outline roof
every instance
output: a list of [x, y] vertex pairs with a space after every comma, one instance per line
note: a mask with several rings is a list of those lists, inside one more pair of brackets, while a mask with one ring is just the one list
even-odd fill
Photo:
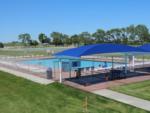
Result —
[[141, 46], [139, 46], [136, 48], [142, 49], [146, 51], [150, 52], [150, 43], [146, 44], [145, 44]]
[[121, 53], [136, 52], [145, 52], [145, 51], [139, 48], [134, 47], [126, 45], [120, 44], [113, 44], [108, 43], [104, 44], [96, 44], [83, 46], [76, 48], [74, 48], [62, 51], [63, 52], [59, 52], [53, 55], [58, 56], [64, 56], [79, 57], [89, 55], [96, 54], [111, 53]]

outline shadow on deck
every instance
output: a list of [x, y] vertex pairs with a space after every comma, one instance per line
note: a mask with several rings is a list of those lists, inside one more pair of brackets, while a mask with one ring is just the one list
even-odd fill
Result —
[[111, 78], [107, 80], [106, 79], [105, 74], [97, 74], [91, 75], [81, 76], [77, 78], [76, 77], [70, 78], [65, 79], [65, 80], [76, 83], [82, 85], [86, 86], [95, 84], [100, 83], [106, 82], [114, 80], [118, 80], [128, 78], [141, 76], [146, 75], [148, 75], [148, 73], [136, 72], [129, 72], [126, 76], [120, 77], [122, 76], [117, 76], [113, 78]]

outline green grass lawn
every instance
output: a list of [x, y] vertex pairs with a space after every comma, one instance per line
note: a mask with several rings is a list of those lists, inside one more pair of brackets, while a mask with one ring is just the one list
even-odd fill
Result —
[[135, 83], [130, 84], [121, 86], [119, 86], [111, 88], [113, 90], [123, 93], [137, 97], [145, 99], [150, 101], [150, 80], [149, 80], [147, 81], [146, 81]]
[[68, 48], [62, 47], [55, 47], [47, 48], [41, 47], [43, 48], [8, 48], [0, 49], [0, 55], [11, 56], [19, 56], [34, 55], [41, 55], [48, 56], [51, 54], [46, 52], [48, 51], [46, 50], [50, 50], [51, 52], [51, 50], [55, 52], [61, 51], [66, 49]]
[[92, 94], [75, 89], [61, 84], [55, 83], [46, 86], [37, 84], [21, 78], [16, 77], [10, 74], [2, 72], [0, 72], [0, 113], [84, 113], [83, 110], [83, 105], [85, 97], [89, 98], [88, 99], [88, 113], [148, 113], [146, 111], [117, 102]]
[[0, 50], [0, 55], [11, 56], [20, 56], [33, 55], [42, 55], [46, 56], [49, 54], [45, 52], [47, 51], [30, 51], [16, 50]]

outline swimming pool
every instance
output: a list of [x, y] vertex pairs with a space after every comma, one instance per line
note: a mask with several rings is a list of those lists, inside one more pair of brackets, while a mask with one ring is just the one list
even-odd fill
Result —
[[[55, 67], [53, 66], [58, 67], [58, 65], [59, 59], [55, 58], [51, 58], [49, 59], [41, 59], [27, 60], [22, 62], [25, 64], [34, 65], [38, 65], [48, 68], [53, 68]], [[82, 68], [86, 67], [90, 67], [94, 66], [95, 67], [99, 67], [101, 64], [102, 68], [103, 66], [106, 67], [112, 67], [112, 63], [110, 62], [95, 61], [87, 60], [76, 60], [62, 59], [62, 62], [65, 62], [63, 63], [71, 61], [71, 63], [76, 62], [80, 62], [80, 66], [78, 66]], [[73, 67], [72, 65], [71, 67]]]

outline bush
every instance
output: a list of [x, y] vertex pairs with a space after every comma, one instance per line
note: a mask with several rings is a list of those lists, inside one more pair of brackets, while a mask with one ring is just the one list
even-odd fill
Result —
[[30, 46], [37, 46], [38, 44], [39, 43], [35, 40], [30, 40], [30, 44], [29, 42]]
[[4, 48], [4, 44], [0, 42], [0, 48]]

